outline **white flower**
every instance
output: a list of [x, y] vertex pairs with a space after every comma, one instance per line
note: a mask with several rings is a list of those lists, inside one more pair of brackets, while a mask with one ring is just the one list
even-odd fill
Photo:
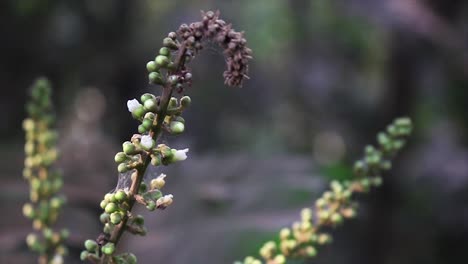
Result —
[[137, 99], [127, 100], [127, 105], [129, 112], [132, 112], [139, 107], [142, 106], [138, 101]]
[[173, 196], [174, 195], [170, 194], [159, 198], [156, 202], [156, 206], [159, 208], [165, 208], [172, 204], [173, 202]]
[[173, 149], [173, 161], [182, 161], [187, 159], [187, 152], [190, 150], [188, 148], [181, 150], [177, 150]]
[[148, 150], [152, 148], [153, 146], [153, 140], [151, 136], [147, 135], [143, 135], [140, 142], [142, 147]]
[[55, 255], [51, 261], [52, 264], [63, 264], [63, 257], [60, 255]]

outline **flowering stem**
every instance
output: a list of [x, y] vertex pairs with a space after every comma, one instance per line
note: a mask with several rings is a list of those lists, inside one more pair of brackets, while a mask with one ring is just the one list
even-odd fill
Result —
[[[168, 82], [163, 87], [157, 119], [157, 125], [149, 134], [156, 142], [163, 130], [162, 129], [168, 106], [174, 88]], [[130, 199], [128, 212], [131, 212], [136, 200], [134, 196], [137, 195], [144, 175], [151, 161], [150, 155], [145, 155], [144, 158], [143, 164], [137, 167], [135, 172], [136, 176], [132, 182], [129, 192]], [[126, 214], [119, 225], [117, 225], [110, 235], [109, 241], [117, 245], [126, 228], [129, 217]], [[179, 54], [175, 62], [177, 66], [176, 70], [169, 73], [170, 74], [178, 72], [184, 66], [185, 61], [186, 46], [184, 42], [179, 49]], [[102, 254], [100, 261], [100, 263], [110, 263], [112, 256], [110, 255]]]

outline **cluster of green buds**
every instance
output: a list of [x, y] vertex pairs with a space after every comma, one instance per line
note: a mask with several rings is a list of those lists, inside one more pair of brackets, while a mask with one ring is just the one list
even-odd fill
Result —
[[378, 146], [366, 146], [364, 158], [354, 163], [354, 171], [355, 177], [351, 180], [341, 182], [337, 181], [331, 181], [329, 190], [324, 192], [322, 196], [317, 199], [313, 208], [304, 208], [301, 212], [301, 220], [293, 223], [290, 228], [283, 228], [279, 233], [279, 242], [269, 241], [262, 246], [259, 252], [261, 259], [249, 256], [236, 264], [283, 264], [289, 259], [304, 259], [316, 256], [318, 247], [332, 242], [332, 237], [326, 229], [338, 226], [345, 220], [356, 216], [357, 205], [353, 198], [353, 194], [367, 192], [373, 187], [382, 185], [382, 173], [391, 168], [391, 158], [405, 145], [407, 137], [411, 134], [412, 124], [409, 118], [404, 117], [395, 119], [387, 128], [386, 132], [380, 132], [377, 137]]
[[134, 134], [131, 140], [122, 143], [122, 151], [117, 153], [114, 158], [117, 165], [118, 173], [131, 173], [131, 187], [124, 189], [118, 189], [111, 193], [106, 194], [100, 204], [104, 211], [100, 216], [100, 220], [104, 225], [102, 235], [96, 240], [85, 240], [85, 249], [81, 255], [81, 259], [99, 262], [107, 256], [116, 263], [136, 263], [136, 257], [131, 254], [114, 255], [116, 244], [121, 233], [125, 231], [138, 235], [145, 235], [144, 218], [140, 215], [132, 215], [131, 210], [135, 202], [142, 204], [150, 211], [157, 209], [164, 209], [173, 203], [173, 194], [163, 195], [161, 191], [165, 184], [166, 175], [162, 174], [147, 183], [143, 180], [143, 176], [148, 166], [168, 165], [172, 163], [185, 160], [187, 156], [188, 149], [179, 150], [171, 148], [164, 144], [155, 144], [159, 133], [164, 132], [175, 135], [181, 134], [185, 128], [185, 122], [181, 115], [190, 103], [190, 99], [187, 95], [179, 99], [171, 96], [165, 109], [160, 107], [160, 98], [152, 94], [146, 93], [141, 96], [140, 101], [134, 99], [127, 101], [127, 106], [133, 117], [140, 122], [137, 130], [142, 134]]
[[58, 217], [61, 209], [65, 203], [65, 197], [58, 194], [63, 184], [63, 180], [60, 173], [52, 169], [52, 167], [58, 156], [56, 147], [57, 137], [57, 133], [52, 128], [55, 118], [52, 111], [51, 94], [51, 89], [49, 81], [41, 78], [36, 81], [32, 88], [30, 101], [27, 105], [28, 118], [24, 119], [23, 126], [26, 133], [25, 156], [25, 167], [23, 171], [24, 178], [29, 182], [30, 190], [30, 202], [23, 205], [23, 213], [25, 217], [32, 220], [34, 232], [29, 234], [26, 239], [27, 244], [31, 250], [39, 253], [39, 264], [46, 264], [50, 263], [57, 264], [63, 262], [63, 256], [68, 252], [63, 242], [69, 235], [67, 230], [55, 231], [52, 228]]

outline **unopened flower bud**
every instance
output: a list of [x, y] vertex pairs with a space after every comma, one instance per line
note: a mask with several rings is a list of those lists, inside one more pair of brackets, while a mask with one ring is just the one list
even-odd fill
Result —
[[114, 203], [108, 203], [105, 208], [105, 212], [109, 214], [110, 214], [118, 210], [118, 206]]
[[158, 55], [155, 59], [156, 64], [161, 67], [164, 67], [168, 65], [170, 61], [168, 57], [163, 55]]
[[170, 122], [170, 129], [171, 133], [175, 134], [179, 134], [184, 132], [185, 126], [182, 122], [175, 121], [171, 121], [173, 122]]
[[105, 244], [101, 249], [102, 253], [107, 255], [111, 255], [115, 251], [115, 247], [114, 243], [109, 242]]
[[115, 155], [114, 159], [116, 163], [121, 163], [127, 160], [127, 157], [125, 153], [123, 152], [119, 152]]
[[157, 63], [156, 65], [155, 61], [149, 61], [146, 66], [149, 73], [150, 72], [155, 72], [158, 68]]
[[180, 100], [181, 105], [185, 108], [189, 106], [191, 102], [191, 98], [188, 96], [183, 96]]
[[164, 82], [160, 73], [156, 72], [152, 72], [148, 74], [148, 78], [150, 83], [155, 84], [164, 84]]
[[87, 251], [91, 252], [95, 252], [97, 250], [98, 246], [96, 242], [96, 241], [89, 239], [84, 242], [84, 245]]
[[110, 215], [110, 222], [115, 225], [119, 224], [121, 222], [122, 218], [122, 214], [119, 212], [115, 212], [111, 214]]

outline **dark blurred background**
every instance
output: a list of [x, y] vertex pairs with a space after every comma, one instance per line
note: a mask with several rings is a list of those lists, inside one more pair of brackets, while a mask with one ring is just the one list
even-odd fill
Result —
[[147, 84], [146, 62], [153, 59], [167, 32], [177, 29], [180, 24], [200, 20], [200, 10], [220, 10], [224, 19], [232, 22], [236, 29], [243, 30], [254, 53], [249, 79], [241, 90], [223, 87], [223, 53], [210, 44], [193, 63], [194, 86], [185, 92], [193, 98], [192, 107], [185, 113], [187, 132], [182, 136], [164, 138], [173, 147], [190, 147], [188, 161], [155, 172], [168, 174], [165, 192], [175, 194], [175, 203], [168, 210], [145, 214], [149, 232], [145, 238], [126, 235], [119, 249], [134, 252], [142, 263], [231, 263], [257, 251], [262, 242], [276, 236], [276, 231], [299, 218], [299, 208], [312, 205], [330, 180], [350, 178], [352, 162], [361, 157], [364, 144], [374, 142], [375, 134], [396, 116], [409, 115], [414, 119], [416, 129], [409, 145], [398, 158], [391, 173], [385, 176], [384, 187], [360, 198], [359, 217], [336, 230], [334, 244], [319, 250], [319, 258], [309, 263], [465, 263], [468, 255], [468, 2], [461, 0], [308, 0], [167, 1], [85, 0], [1, 0], [0, 5], [0, 161], [0, 191], [2, 215], [0, 221], [0, 263], [34, 263], [35, 256], [28, 252], [24, 240], [32, 224], [21, 216], [21, 205], [27, 201], [27, 185], [22, 176], [24, 135], [21, 127], [29, 86], [38, 75], [48, 76], [54, 84], [54, 99], [59, 119], [61, 159], [59, 164], [65, 175], [65, 193], [70, 201], [59, 223], [71, 230], [69, 263], [77, 263], [84, 239], [97, 237], [101, 227], [98, 219], [101, 196], [114, 187], [118, 179], [113, 156], [136, 130], [137, 124], [127, 111], [126, 101], [147, 92], [158, 93], [158, 89]]

